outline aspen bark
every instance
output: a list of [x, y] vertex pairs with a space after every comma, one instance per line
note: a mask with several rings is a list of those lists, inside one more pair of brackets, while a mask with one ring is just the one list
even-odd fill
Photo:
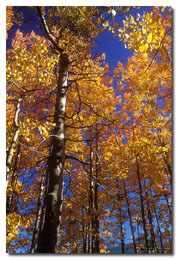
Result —
[[[156, 221], [158, 228], [159, 234], [159, 238], [162, 251], [163, 252], [164, 252], [164, 248], [163, 243], [162, 234], [159, 222], [159, 218], [156, 211], [155, 203], [153, 202], [152, 204], [153, 208]], [[151, 184], [150, 183], [150, 188], [151, 196], [153, 196]]]
[[120, 228], [120, 233], [121, 239], [120, 237], [121, 243], [121, 249], [122, 253], [125, 253], [125, 249], [124, 238], [123, 226], [124, 222], [123, 217], [122, 206], [120, 201], [120, 197], [118, 194], [118, 199], [119, 207], [118, 205], [119, 214]]
[[144, 205], [143, 199], [142, 188], [141, 182], [140, 169], [138, 159], [136, 156], [136, 169], [137, 167], [136, 171], [138, 179], [139, 187], [140, 200], [141, 212], [143, 226], [144, 234], [145, 243], [145, 247], [148, 248], [148, 236], [146, 226], [145, 216]]
[[151, 239], [151, 246], [152, 248], [156, 248], [156, 242], [154, 230], [153, 220], [152, 217], [151, 208], [148, 195], [147, 188], [145, 183], [144, 181], [144, 186], [146, 197], [147, 210], [148, 214], [148, 219], [150, 227]]
[[87, 243], [86, 239], [87, 239], [85, 232], [86, 234], [85, 229], [84, 216], [83, 218], [84, 213], [83, 206], [82, 208], [82, 225], [83, 239], [83, 253], [86, 253], [86, 247], [87, 249], [86, 241]]
[[[166, 202], [169, 213], [170, 217], [172, 217], [171, 205], [169, 203], [168, 197], [166, 193], [164, 192], [164, 195]], [[163, 191], [165, 187], [163, 186], [165, 185], [162, 185], [163, 189]]]
[[92, 253], [93, 253], [94, 247], [94, 236], [93, 232], [94, 224], [94, 190], [93, 173], [93, 153], [92, 144], [90, 141], [90, 191], [89, 198], [90, 208], [91, 224], [92, 234], [91, 239], [91, 243], [90, 248]]
[[130, 223], [130, 225], [132, 236], [134, 248], [135, 253], [137, 253], [136, 244], [135, 238], [133, 225], [132, 220], [130, 208], [130, 204], [129, 202], [127, 190], [126, 186], [125, 181], [123, 181], [124, 187], [124, 191], [126, 195], [126, 199], [127, 207], [128, 215]]
[[155, 206], [153, 204], [153, 207], [155, 215], [156, 221], [158, 228], [160, 240], [161, 247], [163, 252], [164, 252], [163, 240], [162, 239], [162, 234], [159, 222], [156, 210]]
[[87, 253], [90, 253], [90, 234], [89, 236], [90, 228], [90, 223], [88, 224], [87, 233], [88, 231], [87, 240]]
[[58, 230], [60, 226], [62, 210], [63, 188], [63, 176], [65, 157], [65, 112], [66, 98], [68, 86], [67, 87], [68, 75], [68, 66], [69, 62], [67, 54], [61, 54], [60, 58], [59, 69], [59, 78], [57, 88], [57, 93], [54, 117], [54, 124], [55, 124], [53, 133], [51, 137], [50, 149], [48, 161], [48, 169], [47, 167], [48, 175], [48, 189], [46, 199], [46, 206], [44, 220], [40, 234], [37, 252], [40, 253], [55, 253], [55, 249], [57, 241], [57, 236]]
[[12, 211], [12, 207], [14, 196], [14, 190], [18, 176], [17, 175], [18, 162], [20, 153], [20, 149], [21, 147], [19, 142], [17, 149], [15, 160], [14, 164], [13, 162], [14, 168], [13, 166], [13, 171], [9, 184], [8, 182], [7, 193], [8, 195], [8, 189], [11, 188], [12, 190], [8, 196], [7, 195], [6, 204], [6, 215], [7, 215]]
[[40, 193], [38, 199], [38, 204], [36, 218], [35, 227], [33, 233], [32, 241], [31, 246], [30, 253], [36, 253], [36, 243], [37, 243], [40, 230], [40, 223], [42, 219], [41, 218], [42, 214], [42, 210], [43, 206], [42, 205], [42, 201], [44, 194], [44, 190], [45, 186], [44, 188], [45, 182], [44, 184], [45, 176], [45, 172], [44, 172], [41, 179], [40, 188]]
[[137, 227], [137, 238], [139, 246], [140, 246], [141, 242], [140, 236], [139, 225], [139, 221], [137, 217], [136, 221]]
[[122, 214], [120, 210], [120, 215], [121, 219], [120, 226], [121, 237], [121, 241], [122, 253], [125, 253], [125, 249], [124, 240], [123, 225]]
[[[138, 160], [137, 155], [135, 156], [136, 158], [136, 172], [138, 180], [139, 190], [140, 200], [141, 214], [143, 226], [144, 236], [145, 243], [145, 247], [148, 248], [148, 236], [146, 226], [145, 214], [144, 207], [143, 194], [141, 181], [140, 168]], [[135, 135], [134, 130], [133, 117], [132, 120], [132, 125], [133, 139], [135, 142]]]
[[[91, 221], [89, 225], [89, 228], [93, 230], [92, 231], [91, 239], [89, 235], [88, 238], [88, 253], [99, 253], [99, 228], [98, 211], [98, 186], [97, 182], [98, 174], [98, 159], [96, 155], [95, 167], [96, 165], [95, 180], [93, 180], [94, 176], [94, 154], [92, 144], [90, 141], [90, 163], [89, 182], [89, 215], [91, 219]], [[97, 154], [98, 147], [97, 140], [96, 143], [96, 152]], [[90, 140], [91, 138], [91, 132], [90, 134]]]
[[99, 166], [98, 149], [98, 142], [97, 129], [97, 125], [96, 127], [96, 137], [97, 135], [96, 140], [96, 166], [95, 183], [95, 195], [94, 193], [95, 198], [94, 202], [95, 206], [95, 217], [94, 215], [95, 219], [95, 238], [94, 253], [98, 253], [100, 252], [99, 233], [99, 226], [98, 209], [98, 185], [97, 181], [98, 181], [99, 170]]
[[18, 120], [20, 111], [20, 107], [22, 99], [22, 95], [21, 94], [18, 100], [16, 109], [14, 119], [14, 129], [15, 127], [13, 138], [9, 149], [8, 152], [6, 160], [6, 172], [7, 184], [7, 188], [8, 186], [9, 178], [13, 156], [14, 154], [14, 150], [16, 146], [16, 144], [18, 137], [20, 129], [19, 126]]

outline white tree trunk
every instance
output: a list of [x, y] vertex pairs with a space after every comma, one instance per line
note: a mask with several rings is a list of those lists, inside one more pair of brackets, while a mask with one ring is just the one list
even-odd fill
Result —
[[14, 153], [14, 151], [18, 137], [20, 129], [19, 128], [18, 120], [20, 111], [20, 107], [22, 99], [21, 95], [18, 100], [16, 109], [14, 119], [14, 129], [15, 127], [13, 138], [9, 149], [8, 152], [6, 160], [6, 174], [7, 182], [7, 186], [8, 188], [8, 183], [10, 175], [11, 166]]
[[55, 249], [57, 241], [57, 236], [58, 230], [60, 226], [62, 210], [63, 184], [63, 174], [65, 158], [65, 109], [67, 92], [68, 68], [68, 59], [67, 55], [63, 54], [60, 58], [60, 64], [59, 79], [57, 89], [57, 94], [55, 110], [54, 117], [54, 122], [55, 124], [53, 133], [51, 138], [50, 151], [48, 162], [48, 174], [49, 178], [48, 183], [48, 190], [46, 198], [46, 208], [43, 220], [42, 227], [40, 234], [37, 253], [55, 253]]

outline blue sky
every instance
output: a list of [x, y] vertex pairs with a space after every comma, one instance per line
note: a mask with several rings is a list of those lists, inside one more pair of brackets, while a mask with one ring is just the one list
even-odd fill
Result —
[[99, 55], [103, 53], [107, 54], [106, 55], [106, 61], [109, 65], [111, 71], [111, 73], [116, 66], [117, 66], [117, 62], [120, 61], [120, 62], [125, 64], [127, 61], [128, 57], [130, 57], [133, 53], [133, 51], [126, 49], [125, 50], [124, 43], [118, 40], [120, 39], [116, 36], [117, 37], [112, 36], [112, 34], [111, 32], [106, 30], [105, 32], [95, 39], [95, 41], [96, 47], [93, 48], [92, 53], [93, 55], [97, 54]]
[[[117, 66], [117, 62], [119, 61], [124, 64], [126, 64], [129, 57], [133, 55], [134, 51], [133, 50], [129, 50], [124, 47], [124, 43], [120, 41], [119, 40], [118, 36], [112, 36], [112, 33], [106, 29], [104, 33], [97, 37], [95, 40], [96, 47], [94, 47], [92, 51], [93, 55], [95, 54], [99, 54], [105, 53], [106, 55], [106, 61], [109, 65], [111, 73], [116, 66]], [[118, 22], [120, 27], [124, 26], [123, 25], [123, 20], [125, 20], [125, 16], [121, 16], [114, 19], [113, 23]], [[144, 11], [148, 11], [150, 7], [146, 6], [148, 7], [141, 7], [138, 11], [139, 14], [142, 15]], [[130, 14], [134, 16], [135, 18], [136, 12], [134, 8], [132, 11], [125, 15], [129, 16]], [[116, 28], [116, 33], [118, 33], [117, 29]]]
[[[117, 36], [112, 38], [112, 34], [106, 30], [105, 33], [100, 36], [95, 40], [96, 44], [96, 46], [92, 51], [93, 55], [96, 54], [101, 55], [99, 54], [105, 53], [106, 55], [106, 61], [109, 64], [111, 71], [117, 66], [117, 62], [120, 61], [120, 62], [125, 64], [127, 61], [128, 57], [130, 57], [133, 53], [133, 51], [130, 51], [124, 48], [124, 43], [120, 42]], [[32, 29], [37, 33], [41, 35], [42, 35], [42, 30], [40, 30], [31, 23], [31, 24], [28, 28], [26, 24], [24, 27], [24, 32], [28, 32], [29, 33]], [[17, 28], [17, 26], [14, 26], [9, 33], [9, 38], [7, 43], [7, 47], [9, 47], [13, 35]], [[119, 24], [121, 24], [123, 18], [120, 18]], [[125, 224], [128, 225], [128, 224], [129, 223]]]
[[[120, 62], [125, 64], [127, 61], [128, 57], [129, 57], [133, 54], [133, 50], [129, 50], [124, 47], [124, 43], [120, 41], [119, 40], [118, 36], [112, 36], [112, 33], [106, 29], [104, 33], [99, 36], [95, 39], [95, 46], [92, 51], [93, 56], [95, 55], [99, 55], [103, 53], [107, 54], [106, 55], [106, 62], [109, 64], [111, 71], [117, 66], [117, 62], [120, 61]], [[11, 41], [14, 36], [15, 31], [19, 28], [25, 33], [30, 33], [33, 29], [38, 35], [45, 36], [43, 29], [39, 29], [39, 24], [38, 24], [34, 21], [30, 20], [30, 21], [26, 23], [19, 27], [17, 25], [13, 25], [9, 31], [8, 34], [7, 47], [8, 49], [11, 45]], [[118, 22], [119, 23], [119, 27], [122, 27], [122, 20], [125, 19], [123, 15], [119, 17], [114, 19], [114, 22]], [[26, 8], [25, 7], [26, 12], [26, 16], [25, 19], [26, 19], [31, 16], [32, 12], [32, 11]], [[144, 10], [149, 9], [149, 7], [143, 7], [137, 11], [141, 14], [142, 14]], [[127, 15], [131, 14], [135, 17], [135, 10], [132, 11], [132, 12]]]
[[[5, 94], [6, 79], [5, 76], [5, 60], [6, 46], [5, 42], [6, 38], [5, 29], [5, 9], [6, 5], [14, 5], [16, 1], [12, 0], [0, 0], [0, 13], [1, 17], [0, 21], [1, 35], [0, 41], [1, 47], [0, 72], [1, 84], [0, 92], [1, 100], [0, 104], [1, 122], [1, 133], [0, 137], [1, 149], [0, 159], [1, 165], [1, 180], [0, 184], [1, 194], [1, 201], [4, 201], [4, 203], [1, 203], [1, 211], [0, 234], [1, 238], [0, 243], [0, 255], [5, 259], [10, 257], [5, 253], [5, 251], [5, 198], [6, 187], [5, 182], [5, 165]], [[75, 5], [84, 5], [82, 4], [91, 5], [115, 5], [119, 4], [130, 5], [171, 5], [174, 9], [174, 46], [174, 75], [176, 75], [177, 70], [176, 63], [177, 59], [176, 55], [176, 51], [178, 30], [176, 15], [177, 10], [176, 9], [177, 5], [177, 1], [173, 0], [143, 0], [126, 0], [122, 1], [110, 0], [98, 0], [96, 3], [96, 0], [74, 0], [65, 0], [65, 4], [63, 0], [37, 0], [39, 1], [33, 0], [30, 1], [26, 0], [18, 0], [15, 4], [22, 5], [35, 5], [38, 3], [38, 5]], [[178, 126], [178, 119], [177, 114], [178, 113], [174, 113], [174, 129], [176, 130]], [[174, 92], [174, 100], [175, 112], [176, 112], [176, 108], [177, 92], [175, 87]], [[178, 146], [176, 145], [178, 141], [176, 135], [174, 137], [174, 147], [175, 155]], [[174, 225], [174, 237], [176, 241], [178, 231], [177, 229], [178, 225]], [[177, 259], [177, 249], [171, 257]], [[174, 170], [176, 173], [177, 165], [176, 160], [174, 160]], [[177, 86], [176, 81], [176, 77], [174, 77], [174, 86]], [[175, 199], [177, 196], [176, 188], [174, 189]], [[158, 259], [153, 254], [150, 259]], [[34, 260], [40, 257], [35, 255], [33, 256]], [[126, 259], [130, 259], [130, 256], [122, 256]], [[177, 207], [174, 208], [175, 216], [177, 212]], [[178, 179], [174, 178], [175, 186]], [[63, 259], [66, 259], [66, 256], [59, 256]], [[45, 256], [45, 258], [50, 259], [50, 256]], [[92, 256], [94, 259], [99, 256]], [[73, 256], [74, 258], [80, 256]], [[116, 255], [112, 257], [117, 257]]]
[[[118, 36], [114, 37], [110, 31], [106, 30], [105, 31], [105, 32], [95, 39], [95, 46], [92, 51], [93, 56], [97, 55], [101, 55], [103, 53], [107, 54], [106, 55], [106, 61], [109, 65], [111, 74], [116, 65], [117, 66], [118, 61], [125, 64], [127, 61], [128, 57], [130, 57], [133, 53], [133, 51], [130, 51], [124, 47], [124, 43], [120, 42]], [[19, 27], [17, 25], [13, 25], [11, 29], [10, 29], [8, 33], [7, 48], [11, 48], [11, 42], [13, 37], [14, 39], [14, 34], [18, 28], [24, 33], [29, 33], [33, 30], [36, 33], [42, 36], [45, 36], [43, 30], [39, 29], [39, 23], [37, 26], [36, 22], [31, 21]], [[130, 232], [130, 228], [128, 220], [124, 225], [127, 230], [126, 241], [125, 240], [126, 243], [131, 242], [130, 237], [131, 233]], [[122, 25], [122, 21], [125, 17], [121, 17], [117, 20], [119, 23], [121, 27]], [[31, 13], [31, 11], [27, 11], [27, 17], [29, 17]]]

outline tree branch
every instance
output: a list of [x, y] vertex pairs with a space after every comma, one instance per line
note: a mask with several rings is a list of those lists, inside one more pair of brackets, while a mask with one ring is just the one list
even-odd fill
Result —
[[66, 159], [70, 159], [75, 160], [85, 165], [89, 165], [91, 164], [80, 159], [70, 155], [65, 155], [65, 156]]
[[44, 16], [41, 11], [41, 7], [37, 6], [36, 8], [40, 18], [42, 24], [48, 38], [53, 45], [55, 49], [59, 51], [61, 54], [63, 51], [63, 49], [58, 46], [56, 39], [50, 32], [50, 31], [46, 22], [46, 20]]
[[165, 34], [162, 39], [160, 43], [160, 45], [156, 52], [155, 53], [155, 54], [152, 59], [150, 63], [146, 69], [140, 76], [143, 76], [152, 65], [152, 64], [158, 53], [161, 47], [163, 42], [166, 37], [166, 35], [173, 29], [170, 28]]

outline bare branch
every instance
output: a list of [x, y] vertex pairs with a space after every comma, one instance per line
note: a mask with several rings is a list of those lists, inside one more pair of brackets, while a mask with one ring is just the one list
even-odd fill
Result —
[[65, 157], [66, 159], [70, 159], [75, 160], [85, 165], [89, 165], [91, 164], [80, 159], [73, 156], [67, 155]]

